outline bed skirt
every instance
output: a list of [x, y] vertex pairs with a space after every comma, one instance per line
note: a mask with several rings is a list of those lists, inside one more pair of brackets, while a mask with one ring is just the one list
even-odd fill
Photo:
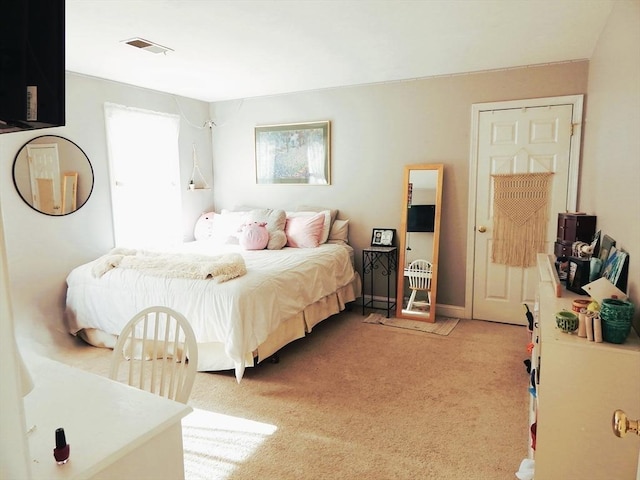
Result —
[[[313, 329], [320, 322], [344, 310], [347, 304], [353, 301], [361, 295], [361, 277], [356, 273], [350, 283], [331, 294], [308, 306], [302, 311], [285, 321], [261, 344], [252, 352], [248, 352], [244, 360], [247, 367], [252, 366], [270, 357], [287, 344], [303, 337]], [[209, 342], [205, 343], [198, 343], [198, 371], [214, 371], [233, 370], [238, 366], [226, 353], [222, 342]], [[83, 329], [77, 333], [85, 342], [98, 347], [113, 349], [118, 337], [98, 329]]]

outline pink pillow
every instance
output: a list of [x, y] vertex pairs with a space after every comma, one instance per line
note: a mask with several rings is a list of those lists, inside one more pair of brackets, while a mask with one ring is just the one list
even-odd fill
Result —
[[263, 249], [267, 246], [269, 239], [269, 233], [264, 222], [253, 222], [248, 224], [243, 225], [239, 241], [240, 246], [245, 250], [259, 250]]
[[325, 216], [323, 212], [312, 216], [296, 216], [288, 217], [286, 221], [285, 231], [287, 239], [287, 246], [298, 248], [314, 248], [319, 246], [324, 224]]

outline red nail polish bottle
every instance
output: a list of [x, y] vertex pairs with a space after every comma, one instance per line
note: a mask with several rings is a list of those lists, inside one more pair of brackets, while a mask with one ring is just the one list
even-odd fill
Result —
[[57, 428], [55, 432], [56, 447], [53, 451], [55, 459], [59, 465], [67, 463], [70, 453], [70, 445], [66, 443], [66, 438], [65, 433], [63, 428]]

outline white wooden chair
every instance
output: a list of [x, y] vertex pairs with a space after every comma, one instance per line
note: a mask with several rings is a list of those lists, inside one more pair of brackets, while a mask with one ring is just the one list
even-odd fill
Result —
[[[430, 293], [432, 274], [432, 263], [426, 260], [420, 259], [411, 262], [407, 270], [407, 274], [409, 281], [409, 286], [411, 293], [407, 306], [407, 310], [413, 310], [414, 304], [418, 303], [416, 299], [417, 292], [421, 291], [426, 292], [427, 300], [426, 305], [430, 305]], [[424, 302], [420, 302], [419, 303], [424, 304]]]
[[181, 403], [187, 403], [195, 378], [198, 361], [198, 353], [195, 335], [189, 323], [183, 315], [167, 307], [155, 306], [141, 311], [125, 325], [114, 347], [109, 377], [115, 380]]

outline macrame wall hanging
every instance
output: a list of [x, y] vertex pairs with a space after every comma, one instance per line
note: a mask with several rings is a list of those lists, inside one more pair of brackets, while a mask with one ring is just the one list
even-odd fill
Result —
[[549, 186], [553, 173], [537, 173], [492, 175], [494, 182], [494, 220], [492, 259], [494, 263], [518, 267], [529, 267], [536, 264], [536, 253], [544, 253], [548, 218], [548, 208]]

